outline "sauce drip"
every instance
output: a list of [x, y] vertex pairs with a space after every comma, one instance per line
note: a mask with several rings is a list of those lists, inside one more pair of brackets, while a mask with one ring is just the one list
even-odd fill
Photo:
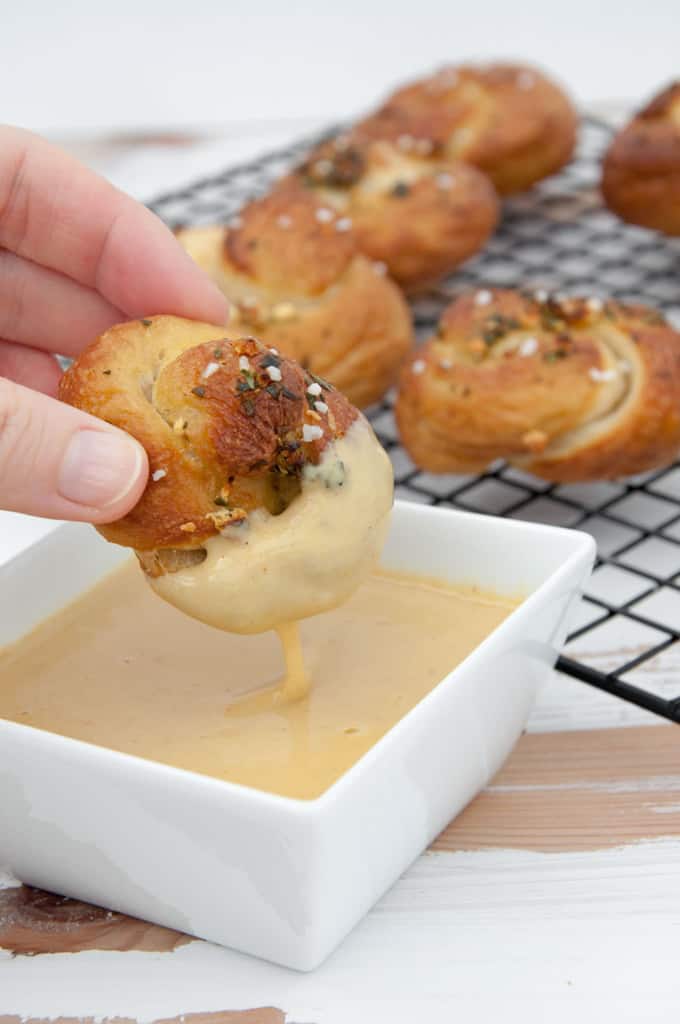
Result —
[[252, 715], [303, 700], [308, 697], [310, 690], [310, 680], [306, 670], [300, 634], [300, 627], [296, 621], [279, 625], [276, 629], [283, 653], [284, 665], [284, 675], [274, 686], [246, 694], [230, 703], [225, 711], [229, 716]]

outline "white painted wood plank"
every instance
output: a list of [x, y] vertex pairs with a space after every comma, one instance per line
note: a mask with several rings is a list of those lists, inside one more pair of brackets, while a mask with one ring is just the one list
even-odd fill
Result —
[[677, 970], [677, 950], [680, 933], [680, 839], [667, 839], [623, 848], [589, 853], [541, 854], [518, 851], [425, 854], [320, 970], [303, 976], [203, 943], [194, 943], [169, 954], [87, 952], [0, 961], [0, 1009], [25, 1016], [87, 1015], [128, 1015], [142, 1022], [192, 1011], [222, 1010], [268, 1005], [283, 1008], [290, 1022], [325, 1024], [412, 1024], [416, 1020], [458, 1020], [471, 1024], [498, 1020], [540, 1024], [579, 1020], [658, 1022], [676, 1020], [680, 986]]

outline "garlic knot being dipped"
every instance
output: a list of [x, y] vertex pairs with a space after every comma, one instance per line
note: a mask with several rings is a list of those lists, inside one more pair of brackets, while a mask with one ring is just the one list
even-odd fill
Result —
[[391, 464], [364, 417], [333, 386], [253, 338], [224, 339], [224, 328], [168, 316], [157, 316], [113, 327], [85, 349], [61, 380], [60, 398], [129, 432], [147, 449], [150, 465], [150, 479], [141, 500], [125, 518], [97, 528], [108, 540], [133, 548], [154, 590], [181, 610], [218, 628], [240, 633], [262, 632], [341, 604], [372, 570], [386, 533], [393, 492]]

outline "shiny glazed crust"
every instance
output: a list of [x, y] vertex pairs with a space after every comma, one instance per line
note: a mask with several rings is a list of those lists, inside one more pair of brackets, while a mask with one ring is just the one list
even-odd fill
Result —
[[485, 290], [463, 294], [443, 314], [437, 335], [427, 342], [403, 371], [395, 413], [403, 443], [417, 466], [438, 473], [479, 472], [499, 457], [553, 481], [586, 481], [626, 476], [670, 463], [680, 450], [680, 337], [655, 310], [592, 299], [554, 300], [503, 290]]
[[492, 64], [479, 66], [467, 65], [445, 67], [432, 76], [410, 83], [394, 92], [376, 112], [358, 124], [357, 130], [364, 138], [387, 139], [402, 145], [430, 143], [435, 157], [461, 160], [474, 165], [488, 175], [501, 195], [523, 191], [541, 179], [557, 171], [570, 159], [575, 145], [578, 119], [570, 100], [560, 88], [536, 69], [520, 65]]
[[669, 235], [680, 236], [680, 82], [676, 82], [662, 91], [615, 136], [605, 156], [603, 163], [602, 192], [607, 205], [625, 221], [655, 229]]
[[314, 192], [318, 199], [350, 221], [360, 249], [371, 258], [385, 264], [392, 276], [407, 290], [416, 290], [454, 269], [482, 247], [496, 226], [499, 213], [497, 197], [488, 179], [474, 168], [457, 161], [436, 156], [426, 139], [418, 148], [396, 144], [393, 140], [373, 140], [358, 129], [324, 143], [313, 151], [294, 176], [297, 181]]
[[[257, 507], [279, 512], [299, 489], [299, 478], [305, 463], [317, 463], [328, 441], [341, 436], [359, 414], [341, 394], [324, 381], [317, 380], [292, 360], [276, 355], [254, 338], [224, 339], [225, 328], [167, 316], [156, 316], [114, 326], [85, 349], [62, 378], [59, 398], [127, 431], [141, 442], [149, 455], [150, 479], [140, 501], [126, 517], [98, 529], [109, 540], [149, 555], [140, 561], [151, 575], [183, 566], [186, 553], [225, 528], [234, 527]], [[159, 563], [158, 550], [166, 552]]]
[[356, 405], [365, 406], [379, 399], [394, 382], [402, 361], [412, 344], [411, 316], [400, 290], [359, 251], [347, 220], [321, 204], [303, 190], [292, 185], [243, 208], [234, 226], [184, 229], [177, 236], [194, 260], [207, 271], [233, 304], [229, 331], [254, 335], [334, 383]]

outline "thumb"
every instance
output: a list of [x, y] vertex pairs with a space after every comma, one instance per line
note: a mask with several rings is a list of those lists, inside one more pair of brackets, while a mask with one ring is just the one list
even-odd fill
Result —
[[51, 518], [106, 523], [120, 518], [135, 505], [144, 490], [148, 473], [147, 456], [141, 445], [125, 433], [97, 418], [0, 377], [0, 508]]

